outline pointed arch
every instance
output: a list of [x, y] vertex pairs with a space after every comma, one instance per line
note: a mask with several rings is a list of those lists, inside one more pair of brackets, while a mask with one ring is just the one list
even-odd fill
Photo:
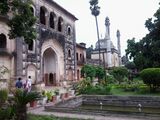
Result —
[[1, 33], [0, 36], [0, 48], [6, 48], [7, 43], [7, 39], [5, 34]]
[[44, 25], [46, 25], [46, 19], [47, 9], [43, 6], [41, 6], [40, 9], [40, 23]]
[[72, 50], [68, 49], [68, 57], [71, 57], [71, 51]]
[[54, 12], [51, 12], [50, 15], [50, 20], [49, 18], [50, 26], [51, 28], [55, 29], [55, 22], [56, 16]]
[[70, 36], [71, 34], [71, 27], [69, 25], [67, 28], [67, 35]]
[[58, 19], [58, 31], [61, 32], [62, 32], [63, 24], [63, 19], [64, 18], [60, 17]]
[[34, 49], [34, 41], [32, 39], [28, 45], [28, 50], [33, 51]]

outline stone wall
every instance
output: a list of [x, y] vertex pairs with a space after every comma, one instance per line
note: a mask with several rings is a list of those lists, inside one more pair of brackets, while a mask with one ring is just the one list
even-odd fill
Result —
[[78, 96], [71, 98], [68, 99], [64, 101], [62, 101], [56, 104], [57, 107], [72, 107], [70, 108], [76, 107], [82, 104], [85, 105], [100, 105], [101, 102], [104, 105], [121, 106], [133, 106], [138, 107], [138, 104], [141, 104], [143, 108], [144, 107], [149, 107], [156, 108], [160, 108], [160, 97], [156, 96], [121, 96], [105, 95], [107, 96], [103, 95], [81, 95], [83, 96]]
[[97, 95], [84, 95], [83, 98], [83, 104], [92, 105], [92, 104], [97, 105], [101, 104], [100, 103], [100, 102], [104, 105], [108, 105], [123, 106], [138, 106], [138, 104], [141, 104], [143, 108], [144, 107], [149, 107], [160, 108], [160, 97], [156, 96], [117, 96], [109, 95], [105, 96]]

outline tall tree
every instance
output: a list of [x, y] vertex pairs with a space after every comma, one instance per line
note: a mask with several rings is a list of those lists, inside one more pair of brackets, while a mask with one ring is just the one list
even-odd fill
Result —
[[89, 4], [90, 2], [90, 7], [91, 13], [94, 17], [95, 16], [96, 25], [97, 31], [98, 44], [99, 54], [99, 66], [100, 64], [100, 59], [101, 61], [100, 54], [100, 45], [99, 34], [99, 30], [97, 17], [100, 13], [100, 7], [98, 5], [98, 0], [90, 0]]
[[148, 29], [149, 33], [138, 42], [135, 42], [135, 39], [128, 40], [127, 43], [126, 55], [128, 55], [130, 59], [133, 59], [133, 61], [139, 70], [150, 67], [160, 67], [160, 34], [160, 8], [159, 8], [154, 15], [154, 20], [151, 18], [147, 19], [145, 23], [145, 27]]

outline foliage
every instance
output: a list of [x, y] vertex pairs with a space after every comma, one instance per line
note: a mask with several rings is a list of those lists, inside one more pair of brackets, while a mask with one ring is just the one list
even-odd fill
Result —
[[36, 38], [36, 31], [34, 27], [36, 20], [36, 16], [35, 18], [31, 10], [31, 8], [32, 0], [28, 0], [24, 1], [20, 0], [11, 0], [13, 1], [7, 0], [3, 0], [3, 2], [0, 2], [0, 10], [1, 14], [7, 14], [9, 12], [9, 8], [11, 8], [13, 16], [9, 21], [8, 25], [10, 26], [10, 30], [9, 35], [11, 39], [18, 37], [24, 37], [24, 39], [26, 43], [30, 43], [31, 41], [32, 40]]
[[51, 115], [48, 116], [44, 115], [35, 115], [29, 114], [29, 119], [27, 120], [84, 120], [81, 118], [82, 119], [74, 118], [66, 118], [58, 117]]
[[90, 8], [92, 15], [97, 16], [100, 14], [100, 7], [98, 5], [98, 0], [90, 0], [89, 4], [90, 2]]
[[123, 80], [124, 78], [128, 76], [128, 72], [127, 68], [123, 67], [115, 67], [111, 70], [110, 74], [114, 76], [113, 77], [119, 82], [119, 85]]
[[25, 90], [21, 89], [17, 89], [13, 94], [14, 94], [14, 102], [15, 102], [14, 106], [16, 109], [15, 113], [16, 115], [16, 120], [27, 120], [27, 106], [26, 108], [27, 103], [31, 102], [40, 98], [41, 98], [40, 94], [36, 92], [28, 92]]
[[0, 108], [0, 120], [15, 120], [13, 119], [14, 117], [13, 107], [7, 106], [9, 107], [4, 108]]
[[98, 85], [93, 86], [93, 85], [88, 87], [83, 91], [85, 92], [81, 94], [94, 95], [109, 95], [110, 93], [111, 87], [109, 86], [105, 86], [97, 84]]
[[8, 97], [8, 90], [4, 89], [1, 89], [0, 92], [0, 108], [1, 106], [1, 105], [5, 103]]
[[60, 90], [58, 88], [54, 90], [55, 95], [59, 95]]
[[30, 102], [38, 99], [41, 98], [40, 94], [37, 92], [27, 92], [26, 90], [20, 89], [16, 89], [16, 91], [14, 93], [14, 100], [17, 106], [24, 106], [28, 103]]
[[108, 74], [106, 77], [106, 80], [108, 84], [116, 84], [117, 81], [115, 79], [113, 75]]
[[88, 76], [88, 78], [81, 80], [78, 84], [75, 89], [77, 94], [79, 95], [84, 93], [87, 88], [93, 85], [92, 84], [92, 83], [90, 78]]
[[134, 62], [130, 62], [130, 61], [126, 63], [125, 66], [126, 68], [131, 70], [136, 69], [135, 63]]
[[156, 89], [160, 87], [160, 68], [149, 68], [142, 70], [140, 73], [140, 77], [143, 79], [144, 83], [150, 86], [150, 90], [154, 92], [155, 90], [156, 92]]
[[149, 33], [138, 42], [135, 42], [135, 38], [131, 39], [128, 40], [127, 43], [126, 55], [130, 57], [130, 59], [133, 59], [133, 61], [138, 69], [141, 70], [147, 68], [156, 67], [160, 67], [160, 61], [159, 63], [160, 55], [160, 8], [159, 8], [154, 15], [154, 20], [151, 18], [147, 19], [145, 23], [145, 27], [148, 29]]
[[76, 92], [79, 96], [81, 94], [96, 95], [106, 95], [110, 94], [110, 88], [111, 90], [110, 86], [109, 86], [102, 84], [98, 84], [94, 86], [89, 78], [85, 79], [84, 79], [78, 83], [76, 90]]
[[92, 78], [91, 79], [92, 81], [93, 77], [95, 77], [96, 73], [95, 67], [91, 65], [84, 65], [81, 70], [81, 74], [87, 78], [88, 77]]
[[6, 15], [9, 10], [8, 1], [6, 0], [1, 0], [0, 3], [0, 14], [4, 15], [5, 13]]
[[81, 73], [85, 78], [90, 77], [92, 81], [94, 77], [97, 77], [99, 80], [105, 78], [105, 74], [106, 76], [105, 71], [102, 67], [98, 66], [96, 66], [96, 67], [92, 65], [87, 65], [87, 64], [83, 66], [81, 70]]
[[48, 100], [51, 100], [53, 95], [55, 95], [54, 91], [47, 91], [46, 94]]
[[97, 77], [99, 79], [103, 79], [104, 78], [106, 74], [105, 69], [99, 66], [98, 66], [94, 69], [96, 69], [96, 73], [95, 77]]

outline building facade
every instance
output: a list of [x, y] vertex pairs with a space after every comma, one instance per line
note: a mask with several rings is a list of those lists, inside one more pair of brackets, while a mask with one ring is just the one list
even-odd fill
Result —
[[17, 77], [21, 77], [26, 80], [27, 76], [32, 76], [32, 84], [36, 84], [44, 82], [46, 86], [59, 86], [61, 81], [73, 81], [77, 80], [77, 69], [76, 54], [76, 50], [75, 21], [78, 19], [74, 15], [69, 12], [52, 0], [33, 0], [33, 4], [31, 7], [33, 14], [37, 17], [37, 21], [35, 25], [37, 33], [37, 39], [32, 41], [28, 45], [24, 42], [23, 38], [17, 38], [14, 40], [10, 40], [8, 36], [9, 30], [7, 23], [8, 18], [5, 16], [0, 16], [0, 66], [4, 66], [8, 68], [10, 72], [2, 77], [5, 79], [13, 81], [17, 79]]
[[[100, 39], [100, 40], [96, 42], [96, 46], [94, 50], [92, 51], [91, 56], [92, 61], [98, 61], [99, 59], [99, 48], [100, 48], [100, 61], [101, 65], [102, 65], [106, 68], [110, 68], [120, 66], [121, 64], [121, 55], [120, 40], [120, 33], [118, 29], [117, 32], [117, 48], [119, 49], [116, 49], [115, 45], [114, 47], [112, 40], [111, 42], [110, 33], [110, 22], [108, 17], [106, 17], [105, 22], [106, 30], [105, 37], [104, 39]], [[99, 43], [100, 43], [100, 47], [99, 47]]]
[[78, 43], [80, 44], [76, 44], [76, 54], [77, 68], [77, 79], [78, 81], [82, 79], [83, 77], [81, 75], [81, 70], [84, 65], [85, 63], [86, 65], [86, 44], [84, 43]]

